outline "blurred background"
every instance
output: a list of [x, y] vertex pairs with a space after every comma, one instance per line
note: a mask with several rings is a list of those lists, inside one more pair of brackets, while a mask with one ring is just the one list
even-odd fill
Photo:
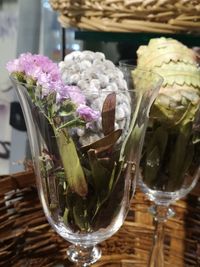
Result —
[[[20, 106], [9, 79], [5, 64], [10, 60], [15, 58], [20, 54], [25, 52], [40, 53], [49, 57], [55, 61], [61, 61], [61, 31], [59, 23], [57, 21], [57, 16], [55, 12], [53, 12], [47, 0], [0, 0], [0, 175], [22, 171], [24, 168], [24, 159], [30, 156], [26, 130]], [[81, 49], [82, 43], [74, 40], [74, 30], [70, 28], [66, 32], [66, 52]]]
[[[61, 27], [57, 20], [57, 16], [56, 12], [52, 10], [48, 0], [0, 0], [0, 175], [17, 172], [24, 170], [24, 159], [30, 157], [27, 135], [25, 126], [20, 106], [9, 79], [5, 64], [10, 60], [15, 58], [21, 54], [27, 52], [36, 53], [40, 53], [49, 57], [56, 62], [62, 60], [62, 32]], [[85, 41], [75, 40], [75, 29], [69, 28], [65, 30], [65, 54], [75, 50], [79, 50], [86, 49], [102, 51], [107, 55], [105, 56], [115, 62], [119, 59], [117, 42]]]

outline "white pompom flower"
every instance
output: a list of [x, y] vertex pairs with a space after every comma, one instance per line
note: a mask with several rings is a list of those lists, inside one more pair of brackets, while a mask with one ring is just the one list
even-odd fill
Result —
[[[112, 92], [116, 92], [116, 103], [115, 126], [115, 130], [120, 129], [125, 129], [124, 136], [128, 130], [130, 121], [131, 111], [130, 97], [127, 91], [128, 90], [127, 85], [122, 72], [110, 61], [106, 59], [104, 54], [99, 52], [85, 51], [82, 52], [76, 51], [65, 56], [64, 61], [60, 62], [59, 65], [63, 81], [66, 85], [77, 85], [83, 92], [86, 97], [87, 105], [93, 109], [101, 113], [106, 96]], [[80, 144], [84, 145], [91, 143], [103, 137], [102, 124], [102, 120], [100, 116], [98, 121], [90, 127], [86, 129], [77, 130], [77, 134], [79, 137]]]

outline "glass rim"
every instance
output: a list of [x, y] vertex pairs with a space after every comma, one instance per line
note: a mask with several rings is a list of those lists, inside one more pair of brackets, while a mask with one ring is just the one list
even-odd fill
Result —
[[[67, 84], [64, 86], [75, 87], [79, 88], [82, 93], [86, 95], [86, 96], [90, 94], [91, 95], [99, 95], [103, 93], [116, 93], [116, 95], [122, 93], [135, 93], [135, 91], [134, 89], [124, 88], [119, 88], [116, 90], [103, 89], [96, 91], [92, 91], [89, 89], [82, 89], [77, 85], [67, 85]], [[47, 88], [40, 85], [33, 84], [33, 85], [25, 83], [26, 82], [21, 82], [12, 74], [9, 75], [9, 76], [11, 80], [12, 81], [17, 84], [26, 87], [27, 85], [32, 87], [34, 87], [32, 88], [41, 86], [43, 89]], [[75, 91], [72, 89], [68, 89], [68, 93], [69, 92], [73, 93]], [[55, 90], [56, 93], [59, 93], [59, 90], [58, 92]], [[55, 92], [53, 91], [53, 89], [51, 93]], [[125, 78], [124, 80], [126, 81]]]
[[[80, 93], [81, 91], [85, 96], [90, 95], [100, 95], [104, 93], [107, 94], [115, 93], [116, 95], [130, 93], [128, 94], [136, 93], [136, 91], [137, 90], [128, 88], [128, 84], [127, 87], [122, 89], [123, 88], [119, 88], [116, 90], [107, 89], [103, 89], [96, 91], [91, 91], [90, 89], [86, 89], [82, 90], [78, 85], [65, 85], [67, 86], [76, 87], [80, 89]], [[41, 86], [42, 89], [44, 89], [47, 87], [43, 87], [40, 85], [30, 85], [24, 82], [20, 82], [13, 74], [10, 74], [9, 76], [12, 82], [22, 86], [26, 87], [27, 85], [33, 87], [34, 88]], [[159, 79], [158, 84], [162, 84], [163, 80], [163, 78], [162, 77], [158, 75]], [[59, 93], [60, 92], [52, 89], [53, 90], [49, 92], [49, 94], [55, 92], [55, 93]], [[74, 93], [74, 90], [69, 88], [68, 91], [70, 93]], [[127, 82], [125, 78], [123, 80]], [[158, 74], [156, 73], [155, 73], [156, 75]], [[150, 73], [149, 70], [148, 72]]]
[[132, 59], [122, 59], [118, 61], [119, 63], [119, 67], [121, 62], [123, 65], [124, 63], [124, 65], [136, 67], [137, 65], [137, 64], [136, 60]]

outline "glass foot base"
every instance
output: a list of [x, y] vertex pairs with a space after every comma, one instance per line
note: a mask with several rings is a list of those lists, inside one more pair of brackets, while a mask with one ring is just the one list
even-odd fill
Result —
[[100, 248], [95, 246], [93, 247], [88, 247], [72, 245], [68, 247], [67, 252], [68, 259], [73, 262], [78, 264], [80, 266], [85, 267], [89, 266], [97, 261], [101, 256], [101, 250]]

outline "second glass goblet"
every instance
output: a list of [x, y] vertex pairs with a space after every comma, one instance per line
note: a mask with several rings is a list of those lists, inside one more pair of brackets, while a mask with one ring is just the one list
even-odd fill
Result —
[[154, 243], [149, 262], [149, 267], [164, 267], [164, 253], [163, 249], [164, 233], [164, 224], [168, 218], [174, 215], [174, 211], [170, 207], [171, 204], [187, 195], [195, 186], [200, 176], [200, 103], [198, 102], [189, 104], [188, 107], [178, 123], [172, 123], [159, 118], [151, 118], [147, 130], [141, 160], [141, 172], [139, 176], [139, 184], [142, 190], [155, 205], [150, 208], [150, 212], [153, 214], [155, 221]]

